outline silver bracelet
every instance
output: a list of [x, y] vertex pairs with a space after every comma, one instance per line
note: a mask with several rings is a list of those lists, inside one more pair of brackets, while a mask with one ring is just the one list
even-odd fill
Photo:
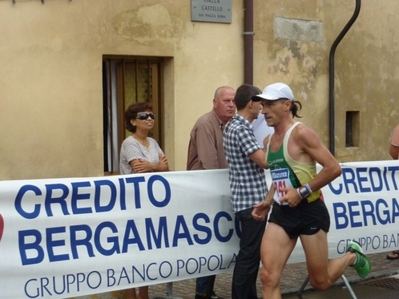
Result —
[[308, 183], [303, 186], [311, 193], [313, 193], [313, 192]]
[[300, 186], [297, 190], [298, 194], [302, 200], [305, 199], [311, 195], [311, 191], [310, 193], [309, 190], [304, 186]]

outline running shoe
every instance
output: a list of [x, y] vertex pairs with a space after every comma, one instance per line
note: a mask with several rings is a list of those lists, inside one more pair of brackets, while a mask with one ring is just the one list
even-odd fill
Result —
[[347, 251], [352, 252], [356, 254], [356, 262], [352, 265], [350, 266], [352, 267], [357, 271], [358, 275], [362, 278], [366, 277], [370, 272], [371, 268], [371, 264], [369, 259], [364, 255], [361, 245], [357, 242], [353, 240], [349, 242]]

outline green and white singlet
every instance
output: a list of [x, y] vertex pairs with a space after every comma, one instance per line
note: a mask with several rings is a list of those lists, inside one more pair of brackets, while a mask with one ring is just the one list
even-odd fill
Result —
[[[274, 200], [280, 205], [280, 200], [286, 193], [280, 189], [283, 188], [297, 188], [310, 182], [316, 175], [316, 163], [306, 163], [293, 160], [288, 153], [288, 141], [292, 131], [301, 122], [295, 122], [287, 132], [284, 137], [283, 142], [279, 149], [275, 152], [270, 151], [270, 142], [272, 135], [270, 136], [268, 145], [267, 146], [267, 154], [266, 161], [270, 169], [272, 179], [275, 189]], [[320, 190], [317, 190], [310, 195], [307, 199], [308, 202], [312, 202], [320, 198]]]

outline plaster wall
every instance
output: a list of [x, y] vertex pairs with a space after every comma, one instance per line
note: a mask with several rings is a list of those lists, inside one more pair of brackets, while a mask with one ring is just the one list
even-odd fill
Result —
[[[190, 1], [182, 0], [111, 1], [103, 0], [46, 0], [44, 4], [37, 0], [17, 0], [14, 5], [11, 0], [1, 0], [0, 5], [0, 59], [1, 63], [0, 74], [0, 179], [20, 179], [58, 177], [103, 176], [102, 121], [102, 55], [138, 55], [166, 57], [164, 82], [165, 112], [163, 122], [165, 129], [165, 151], [173, 170], [185, 170], [188, 140], [191, 127], [199, 116], [211, 109], [214, 90], [221, 85], [236, 87], [243, 83], [243, 1], [232, 0], [232, 24], [192, 22], [190, 16]], [[336, 155], [340, 162], [389, 159], [387, 151], [391, 133], [398, 120], [398, 97], [396, 93], [399, 59], [397, 53], [399, 49], [396, 16], [399, 12], [399, 3], [387, 0], [376, 1], [363, 0], [358, 19], [338, 46], [335, 57], [335, 133]], [[353, 14], [356, 1], [342, 0], [297, 0], [254, 0], [255, 41], [254, 50], [254, 84], [261, 88], [276, 81], [285, 82], [293, 88], [296, 98], [303, 104], [302, 121], [313, 127], [327, 146], [329, 133], [328, 62], [331, 45]], [[347, 111], [359, 111], [359, 144], [355, 147], [345, 147], [345, 115]], [[282, 36], [278, 31], [288, 24], [300, 30], [308, 21], [317, 24], [317, 31]], [[276, 22], [277, 18], [290, 22]]]
[[[359, 16], [337, 48], [335, 56], [335, 154], [339, 162], [390, 159], [388, 152], [390, 136], [394, 127], [399, 122], [398, 97], [396, 92], [398, 81], [398, 46], [397, 21], [395, 17], [399, 11], [399, 3], [387, 0], [378, 1], [364, 0], [361, 4], [361, 8]], [[329, 54], [332, 44], [354, 13], [356, 1], [324, 1], [320, 0], [298, 1], [256, 0], [255, 5], [255, 67], [254, 84], [263, 87], [279, 80], [292, 86], [296, 99], [303, 104], [301, 121], [313, 127], [320, 136], [324, 144], [329, 148]], [[281, 38], [278, 33], [286, 29], [280, 19], [289, 20], [300, 29], [300, 22], [321, 22], [323, 29], [323, 39], [319, 40], [313, 31], [305, 31], [303, 35]], [[347, 147], [345, 139], [346, 131], [346, 111], [359, 111], [358, 146]]]
[[232, 24], [191, 22], [191, 2], [180, 0], [168, 1], [150, 0], [142, 1], [72, 0], [48, 0], [43, 4], [37, 0], [17, 1], [14, 5], [11, 1], [0, 1], [0, 58], [1, 62], [0, 79], [0, 135], [2, 139], [0, 146], [0, 179], [19, 179], [61, 177], [94, 176], [103, 175], [102, 122], [102, 56], [110, 54], [121, 55], [138, 55], [168, 57], [165, 66], [165, 85], [163, 90], [165, 97], [165, 151], [172, 169], [185, 170], [189, 131], [198, 117], [211, 109], [214, 90], [221, 85], [239, 86], [243, 79], [242, 34], [242, 3], [236, 0], [232, 4]]

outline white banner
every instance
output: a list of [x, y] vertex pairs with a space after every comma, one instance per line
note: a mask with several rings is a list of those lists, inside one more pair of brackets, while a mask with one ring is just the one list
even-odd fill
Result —
[[[13, 181], [0, 181], [0, 282], [1, 298], [66, 298], [147, 285], [163, 283], [230, 271], [234, 268], [240, 231], [231, 208], [227, 170], [173, 172], [124, 176]], [[361, 243], [367, 253], [388, 251], [399, 247], [399, 203], [398, 199], [399, 161], [377, 161], [379, 162], [342, 163], [343, 174], [322, 190], [331, 218], [330, 232], [328, 236], [330, 257], [335, 257], [345, 253], [347, 240], [354, 239]], [[295, 263], [305, 260], [299, 243], [288, 262]]]
[[238, 244], [234, 218], [231, 208], [228, 181], [225, 170], [216, 171], [176, 172], [125, 176], [0, 182], [0, 212], [4, 219], [4, 230], [0, 245], [2, 260], [0, 270], [0, 287], [2, 298], [62, 298], [121, 289], [133, 284], [137, 286], [180, 280], [215, 272], [229, 271], [233, 268]]
[[[331, 219], [330, 231], [328, 235], [329, 258], [338, 257], [346, 252], [348, 242], [353, 239], [360, 243], [365, 253], [376, 253], [399, 249], [399, 160], [392, 161], [358, 162], [341, 163], [342, 175], [323, 188], [322, 191]], [[289, 262], [293, 263], [306, 261], [299, 241], [292, 255]], [[317, 169], [321, 169], [320, 164]]]

